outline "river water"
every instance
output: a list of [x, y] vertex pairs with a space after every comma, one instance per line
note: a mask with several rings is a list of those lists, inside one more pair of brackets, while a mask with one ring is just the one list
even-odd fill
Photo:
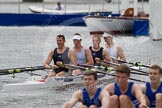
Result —
[[[77, 32], [81, 34], [83, 38], [83, 46], [87, 47], [92, 44], [91, 40], [91, 36], [89, 34], [87, 27], [78, 27], [52, 26], [44, 27], [30, 26], [28, 27], [0, 27], [0, 69], [11, 68], [42, 65], [48, 54], [50, 50], [54, 49], [56, 46], [56, 36], [59, 34], [64, 34], [66, 38], [66, 46], [73, 47], [72, 35]], [[64, 102], [70, 99], [74, 91], [69, 89], [63, 88], [44, 88], [46, 89], [41, 89], [33, 91], [14, 91], [8, 92], [0, 90], [0, 108], [56, 108], [60, 108]], [[161, 57], [162, 49], [162, 41], [152, 41], [152, 38], [147, 36], [134, 37], [125, 35], [126, 36], [121, 36], [117, 35], [117, 36], [113, 38], [114, 42], [122, 46], [125, 54], [128, 61], [136, 62], [138, 61], [144, 64], [157, 64], [162, 66], [162, 55]], [[0, 82], [3, 83], [7, 83], [20, 82], [26, 80], [29, 74], [25, 73], [21, 73], [19, 74], [15, 74], [15, 79], [10, 75], [0, 76]], [[137, 75], [132, 75], [132, 77], [147, 81], [148, 80], [145, 76]], [[42, 71], [38, 71], [34, 73], [45, 75], [47, 73]], [[104, 40], [102, 39], [101, 45], [105, 47]], [[77, 88], [76, 84], [73, 88]], [[2, 84], [0, 86], [2, 90]]]

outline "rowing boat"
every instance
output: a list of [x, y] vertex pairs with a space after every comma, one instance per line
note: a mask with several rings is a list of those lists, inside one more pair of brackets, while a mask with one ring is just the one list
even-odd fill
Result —
[[[76, 75], [78, 76], [73, 76], [57, 77], [51, 77], [46, 80], [47, 81], [42, 80], [42, 76], [34, 76], [28, 79], [27, 81], [19, 83], [4, 84], [2, 87], [2, 90], [5, 91], [19, 91], [36, 90], [45, 88], [56, 87], [62, 87], [62, 86], [64, 87], [75, 84], [82, 84], [82, 79], [83, 75]], [[110, 80], [113, 80], [114, 78], [114, 76], [110, 76], [103, 74], [98, 74], [98, 80], [100, 85], [102, 82], [106, 82]], [[115, 72], [113, 71], [109, 73], [111, 73], [111, 74]]]
[[[46, 80], [43, 80], [42, 76], [32, 76], [25, 81], [23, 82], [18, 83], [14, 83], [6, 84], [2, 85], [2, 90], [5, 91], [19, 91], [36, 90], [45, 88], [54, 87], [66, 87], [70, 85], [77, 84], [82, 84], [82, 79], [83, 75], [81, 74], [73, 76], [69, 76], [57, 77], [59, 76], [47, 78]], [[106, 69], [109, 71], [99, 71], [101, 70], [97, 68], [99, 67], [92, 67], [95, 68], [97, 72], [99, 85], [103, 84], [103, 82], [107, 82], [106, 83], [113, 80], [115, 75], [114, 74], [115, 70], [113, 69]], [[41, 66], [35, 66], [33, 67], [29, 67], [22, 68], [8, 69], [7, 70], [5, 69], [1, 70], [1, 74], [12, 74], [27, 71], [31, 71], [42, 70], [45, 68]], [[66, 64], [65, 66], [69, 68], [81, 69], [82, 70], [87, 70], [87, 68], [78, 66], [70, 65]], [[144, 72], [140, 70], [144, 68], [143, 67], [133, 66], [131, 69], [142, 72]], [[132, 80], [136, 80], [134, 79], [132, 78]]]

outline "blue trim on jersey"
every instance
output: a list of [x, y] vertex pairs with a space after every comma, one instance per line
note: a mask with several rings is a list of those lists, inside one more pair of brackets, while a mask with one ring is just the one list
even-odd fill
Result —
[[[67, 46], [66, 49], [63, 53], [59, 54], [57, 51], [57, 48], [54, 49], [53, 60], [54, 64], [56, 65], [57, 60], [58, 61], [62, 61], [62, 62], [64, 65], [66, 60], [69, 64], [70, 62], [71, 61], [66, 59], [68, 59], [68, 53], [69, 49]], [[56, 74], [62, 71], [67, 72], [68, 72], [68, 69], [63, 67], [59, 67], [59, 68], [53, 70], [57, 73]]]
[[[132, 87], [134, 83], [135, 82], [129, 82], [128, 88], [124, 95], [128, 96], [133, 103], [134, 103], [135, 107], [136, 108], [138, 108], [139, 104], [139, 103], [135, 96], [131, 94], [133, 93], [130, 91], [132, 91]], [[118, 96], [122, 95], [122, 94], [119, 87], [117, 83], [115, 83], [114, 86], [114, 91], [115, 89], [114, 94]]]
[[82, 88], [83, 100], [83, 104], [87, 106], [88, 108], [90, 105], [94, 105], [98, 107], [101, 107], [101, 102], [99, 98], [99, 96], [102, 90], [102, 88], [98, 88], [96, 93], [94, 97], [91, 99], [90, 98], [88, 93], [87, 92], [86, 88]]
[[155, 108], [156, 106], [156, 98], [155, 98], [157, 93], [162, 93], [162, 81], [158, 89], [154, 92], [152, 91], [151, 86], [149, 82], [146, 82], [146, 95], [148, 98], [150, 102], [150, 106], [151, 108]]
[[93, 49], [91, 45], [89, 48], [91, 52], [92, 58], [93, 56], [94, 65], [98, 66], [101, 65], [97, 63], [95, 59], [96, 57], [99, 58], [101, 59], [99, 60], [101, 60], [105, 59], [103, 57], [103, 47], [102, 47], [97, 51], [93, 51]]

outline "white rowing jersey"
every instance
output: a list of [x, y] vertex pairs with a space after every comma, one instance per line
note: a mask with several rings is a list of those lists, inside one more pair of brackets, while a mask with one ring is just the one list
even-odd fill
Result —
[[111, 58], [112, 58], [116, 59], [117, 57], [117, 47], [118, 46], [114, 45], [110, 48], [106, 48]]

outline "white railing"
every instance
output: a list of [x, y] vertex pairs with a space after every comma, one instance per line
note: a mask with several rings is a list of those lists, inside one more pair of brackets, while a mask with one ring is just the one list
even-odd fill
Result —
[[[63, 4], [65, 8], [65, 13], [68, 10], [78, 10], [76, 9], [83, 10], [104, 10], [117, 12], [121, 10], [120, 4], [121, 0], [43, 0], [43, 2], [23, 2], [23, 0], [0, 0], [0, 13], [31, 13], [29, 9], [29, 6], [33, 5], [37, 7], [42, 7], [43, 9], [43, 10], [47, 8], [54, 9], [55, 6], [58, 1], [59, 1]], [[128, 0], [131, 2], [132, 2], [132, 0]], [[110, 3], [107, 1], [111, 1]], [[142, 6], [143, 8], [143, 3]], [[98, 5], [99, 4], [101, 5]]]

